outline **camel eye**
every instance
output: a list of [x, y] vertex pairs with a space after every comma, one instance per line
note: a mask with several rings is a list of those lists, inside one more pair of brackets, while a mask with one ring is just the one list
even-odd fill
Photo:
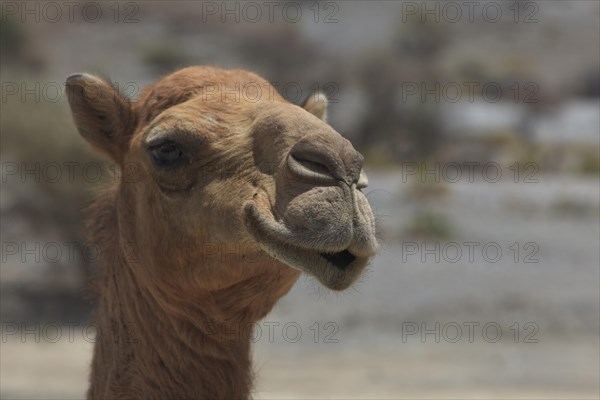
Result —
[[155, 165], [159, 167], [167, 167], [172, 166], [177, 164], [183, 160], [183, 153], [180, 149], [175, 143], [171, 142], [167, 142], [160, 145], [151, 148], [150, 150], [152, 159]]

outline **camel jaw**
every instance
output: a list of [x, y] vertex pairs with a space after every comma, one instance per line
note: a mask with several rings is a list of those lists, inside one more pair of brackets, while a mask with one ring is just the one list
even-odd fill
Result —
[[287, 229], [259, 210], [255, 203], [247, 203], [244, 209], [246, 218], [246, 226], [260, 247], [271, 257], [288, 266], [315, 277], [326, 287], [332, 290], [340, 291], [348, 288], [357, 280], [370, 261], [373, 255], [358, 255], [354, 253], [352, 247], [326, 249], [317, 247], [309, 248], [292, 243], [288, 240], [289, 232], [283, 232]]

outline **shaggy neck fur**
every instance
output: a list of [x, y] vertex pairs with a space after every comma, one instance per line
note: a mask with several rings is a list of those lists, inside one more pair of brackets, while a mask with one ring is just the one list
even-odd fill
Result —
[[140, 267], [134, 254], [128, 249], [120, 228], [116, 234], [112, 230], [122, 225], [115, 197], [110, 195], [101, 197], [92, 209], [90, 236], [102, 247], [103, 269], [96, 283], [99, 299], [95, 322], [100, 334], [95, 344], [88, 399], [140, 398], [149, 399], [181, 399], [222, 398], [241, 399], [250, 397], [252, 378], [250, 344], [253, 324], [268, 313], [279, 297], [289, 290], [293, 282], [289, 275], [269, 276], [256, 275], [221, 290], [196, 290], [192, 298], [188, 294], [161, 288], [148, 288], [136, 274]]

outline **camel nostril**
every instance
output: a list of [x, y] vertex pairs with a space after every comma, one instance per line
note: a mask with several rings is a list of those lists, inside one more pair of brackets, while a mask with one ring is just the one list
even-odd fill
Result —
[[341, 167], [339, 162], [329, 153], [320, 149], [314, 149], [298, 148], [298, 146], [290, 152], [288, 159], [288, 165], [292, 173], [298, 177], [308, 182], [333, 184], [342, 179], [343, 176], [340, 172]]
[[329, 175], [333, 175], [327, 165], [322, 163], [318, 161], [314, 161], [310, 159], [304, 158], [302, 156], [298, 157], [297, 155], [292, 155], [293, 158], [305, 168], [312, 171], [316, 171], [316, 172]]

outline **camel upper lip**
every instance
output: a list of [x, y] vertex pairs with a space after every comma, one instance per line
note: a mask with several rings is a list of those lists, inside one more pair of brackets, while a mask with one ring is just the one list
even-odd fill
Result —
[[350, 248], [336, 249], [331, 250], [326, 249], [308, 248], [289, 243], [280, 238], [281, 230], [285, 228], [260, 211], [255, 203], [249, 202], [244, 207], [247, 227], [258, 243], [271, 257], [285, 264], [315, 277], [325, 286], [334, 290], [343, 290], [350, 286], [358, 277], [369, 261], [371, 257], [361, 257], [352, 253]]

